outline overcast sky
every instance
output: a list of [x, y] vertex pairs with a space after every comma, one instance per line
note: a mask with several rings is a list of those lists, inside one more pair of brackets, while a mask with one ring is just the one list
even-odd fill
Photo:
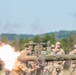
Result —
[[25, 34], [37, 34], [55, 31], [66, 30], [76, 30], [76, 0], [0, 0], [0, 34], [3, 33], [10, 33]]

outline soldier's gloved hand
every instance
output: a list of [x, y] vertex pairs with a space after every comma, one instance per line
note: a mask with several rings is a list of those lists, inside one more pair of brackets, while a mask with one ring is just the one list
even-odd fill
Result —
[[57, 54], [54, 54], [54, 56], [57, 56]]
[[36, 66], [35, 69], [39, 69], [40, 67], [41, 66]]
[[31, 69], [27, 69], [29, 70], [26, 72], [30, 73]]

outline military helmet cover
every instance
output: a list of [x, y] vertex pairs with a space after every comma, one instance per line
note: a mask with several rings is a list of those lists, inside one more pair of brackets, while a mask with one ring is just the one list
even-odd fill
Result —
[[56, 42], [56, 45], [61, 45], [61, 43], [60, 42]]
[[51, 48], [56, 46], [52, 44], [51, 47]]
[[76, 48], [76, 44], [75, 43], [74, 48]]

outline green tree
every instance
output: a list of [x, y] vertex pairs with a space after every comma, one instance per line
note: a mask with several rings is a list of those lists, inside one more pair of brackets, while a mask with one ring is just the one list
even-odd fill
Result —
[[5, 43], [9, 43], [9, 41], [7, 37], [4, 38], [3, 37], [1, 41]]
[[49, 34], [45, 34], [47, 35], [43, 36], [43, 39], [42, 37], [43, 42], [46, 42], [50, 40], [51, 38]]
[[19, 46], [19, 50], [22, 50], [24, 48], [25, 40], [26, 39], [20, 38], [18, 42]]
[[43, 39], [43, 43], [44, 42], [50, 41], [53, 45], [56, 41], [56, 39], [54, 34], [49, 35], [51, 34], [49, 34], [45, 34], [47, 35], [43, 36], [42, 41]]
[[41, 42], [42, 42], [42, 40], [41, 36], [37, 35], [33, 38], [33, 41], [38, 43]]
[[21, 38], [18, 40], [15, 39], [11, 44], [13, 46], [18, 50], [21, 51], [24, 47], [25, 42], [26, 40], [22, 38]]
[[55, 35], [53, 33], [50, 38], [51, 43], [54, 44], [55, 44], [56, 40]]
[[68, 45], [69, 41], [68, 38], [64, 38], [60, 40], [61, 43], [61, 47], [64, 49], [65, 53], [68, 53], [69, 49], [69, 43]]
[[68, 37], [64, 38], [60, 40], [63, 48], [67, 54], [69, 52], [73, 49], [73, 47], [76, 42], [76, 35], [72, 34]]

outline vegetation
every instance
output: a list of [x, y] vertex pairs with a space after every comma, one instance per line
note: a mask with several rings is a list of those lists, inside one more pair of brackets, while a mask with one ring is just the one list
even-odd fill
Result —
[[[10, 43], [12, 46], [14, 46], [17, 50], [22, 50], [24, 48], [24, 44], [27, 43], [30, 41], [36, 42], [39, 43], [39, 42], [44, 42], [44, 43], [47, 43], [49, 40], [51, 44], [55, 44], [56, 43], [56, 41], [60, 41], [61, 42], [61, 45], [63, 49], [65, 50], [66, 53], [68, 53], [69, 51], [73, 49], [73, 45], [76, 43], [76, 31], [69, 32], [69, 31], [61, 31], [61, 32], [59, 32], [59, 36], [62, 37], [61, 33], [63, 34], [66, 34], [66, 37], [63, 35], [63, 38], [61, 38], [60, 39], [57, 37], [58, 33], [56, 34], [56, 32], [55, 33], [47, 33], [47, 34], [43, 34], [43, 35], [36, 35], [37, 36], [29, 35], [28, 36], [26, 35], [26, 37], [24, 35], [21, 36], [21, 35], [19, 36], [19, 35], [15, 35], [15, 34], [9, 34], [9, 37], [13, 38], [13, 40], [11, 42], [8, 37], [5, 37], [8, 36], [7, 33], [6, 36], [4, 36], [3, 34], [1, 40], [2, 42], [5, 42], [5, 43]], [[67, 35], [67, 34], [69, 34]], [[10, 35], [12, 35], [10, 36]], [[69, 36], [68, 36], [69, 35]], [[24, 37], [25, 37], [25, 38]]]

